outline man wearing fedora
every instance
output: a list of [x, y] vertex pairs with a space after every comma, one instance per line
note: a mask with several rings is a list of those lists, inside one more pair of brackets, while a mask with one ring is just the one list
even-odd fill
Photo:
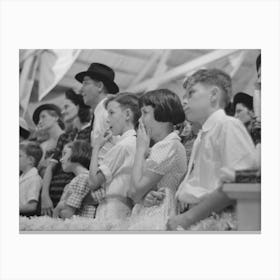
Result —
[[[74, 78], [82, 84], [81, 93], [83, 97], [85, 104], [91, 107], [94, 113], [92, 124], [92, 135], [94, 139], [108, 128], [108, 124], [107, 121], [108, 115], [107, 111], [105, 107], [105, 103], [108, 97], [115, 94], [119, 92], [119, 88], [114, 80], [115, 76], [114, 72], [111, 68], [106, 65], [99, 63], [91, 63], [87, 71], [80, 72]], [[98, 158], [99, 162], [104, 156], [107, 151], [111, 149], [113, 145], [113, 141], [107, 141], [99, 152]], [[95, 201], [100, 201], [105, 197], [105, 192], [103, 188], [101, 188], [91, 193]]]
[[79, 72], [74, 78], [82, 84], [81, 93], [82, 93], [85, 104], [91, 107], [94, 113], [93, 131], [94, 137], [103, 132], [107, 125], [107, 111], [104, 105], [107, 98], [109, 94], [114, 94], [118, 93], [119, 89], [117, 85], [114, 80], [115, 76], [114, 72], [111, 68], [106, 65], [99, 63], [92, 63], [89, 67], [87, 71]]

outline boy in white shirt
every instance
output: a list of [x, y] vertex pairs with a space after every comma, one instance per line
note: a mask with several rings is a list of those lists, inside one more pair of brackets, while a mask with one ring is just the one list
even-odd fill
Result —
[[234, 173], [234, 170], [249, 169], [256, 167], [255, 148], [251, 138], [243, 124], [238, 120], [225, 114], [224, 109], [228, 103], [230, 98], [232, 88], [230, 76], [218, 69], [204, 69], [198, 71], [188, 78], [184, 85], [186, 92], [184, 98], [188, 99], [186, 114], [187, 119], [192, 122], [199, 123], [202, 127], [194, 144], [186, 176], [180, 185], [176, 195], [178, 201], [182, 212], [185, 212], [169, 219], [167, 227], [172, 230], [176, 229], [180, 226], [186, 229], [191, 225], [208, 216], [213, 212], [219, 211], [233, 203], [221, 190], [222, 183], [222, 176], [226, 173]]
[[97, 210], [96, 219], [107, 224], [112, 224], [129, 216], [133, 205], [132, 201], [128, 196], [128, 192], [130, 187], [130, 183], [133, 163], [136, 150], [136, 133], [135, 128], [137, 127], [139, 118], [141, 114], [138, 99], [135, 95], [127, 93], [123, 93], [113, 98], [109, 99], [106, 105], [108, 112], [108, 122], [110, 126], [111, 132], [115, 136], [120, 135], [119, 141], [105, 155], [99, 166], [97, 160], [98, 154], [103, 144], [111, 135], [106, 136], [102, 133], [96, 138], [92, 133], [92, 143], [93, 149], [90, 170], [89, 180], [93, 190], [97, 189], [101, 184], [105, 184], [106, 192], [105, 199], [100, 203]]
[[41, 178], [38, 173], [37, 167], [42, 157], [43, 151], [38, 143], [29, 141], [25, 141], [20, 143], [19, 165], [21, 174], [19, 180], [19, 206], [20, 214], [25, 215], [30, 215], [35, 214], [37, 208], [39, 197], [40, 192], [42, 184]]

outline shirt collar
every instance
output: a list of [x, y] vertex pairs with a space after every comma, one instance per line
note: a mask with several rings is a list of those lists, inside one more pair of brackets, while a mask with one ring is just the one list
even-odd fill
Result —
[[180, 140], [180, 138], [177, 132], [175, 131], [174, 131], [169, 134], [163, 139], [160, 141], [167, 141], [176, 139]]
[[27, 173], [20, 176], [20, 179], [23, 180], [33, 176], [38, 175], [38, 171], [37, 168], [34, 167], [30, 169]]
[[108, 98], [106, 97], [102, 99], [97, 105], [94, 111], [95, 115], [96, 113], [97, 112], [102, 109], [106, 110], [105, 109], [105, 103]]
[[226, 115], [224, 110], [222, 109], [220, 109], [211, 114], [203, 125], [201, 130], [204, 132], [206, 132], [210, 130], [216, 125], [217, 121], [218, 121], [224, 118], [225, 114]]
[[134, 136], [136, 136], [136, 131], [134, 129], [130, 129], [128, 130], [120, 136], [119, 141], [127, 137]]

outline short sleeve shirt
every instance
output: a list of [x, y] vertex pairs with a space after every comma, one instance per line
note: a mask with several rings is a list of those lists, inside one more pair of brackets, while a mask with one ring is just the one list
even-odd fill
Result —
[[249, 134], [244, 125], [237, 119], [226, 115], [224, 111], [220, 109], [213, 113], [204, 124], [195, 141], [192, 154], [195, 154], [193, 163], [188, 172], [189, 173], [184, 179], [180, 185], [177, 195], [179, 200], [188, 203], [198, 203], [203, 196], [212, 192], [218, 188], [220, 184], [220, 172], [221, 168], [227, 168], [237, 170], [255, 168], [256, 164], [256, 150]]
[[37, 201], [38, 203], [41, 188], [42, 186], [42, 180], [38, 173], [37, 169], [34, 166], [32, 169], [27, 172], [27, 173], [20, 176], [19, 181], [19, 202], [20, 208], [25, 205], [29, 202], [32, 201]]
[[176, 189], [181, 179], [185, 173], [187, 168], [187, 162], [186, 153], [184, 147], [180, 141], [180, 138], [176, 132], [172, 132], [161, 141], [157, 142], [151, 149], [150, 154], [146, 161], [146, 168], [150, 171], [158, 174], [163, 176], [158, 184], [157, 188], [169, 188]]
[[76, 212], [75, 214], [86, 217], [90, 217], [93, 218], [95, 214], [96, 207], [92, 204], [94, 203], [89, 200], [91, 198], [90, 193], [89, 183], [88, 178], [89, 180], [89, 174], [87, 173], [82, 173], [84, 174], [80, 174], [74, 178], [72, 180], [65, 188], [65, 189], [61, 198], [69, 206], [76, 208]]
[[127, 196], [127, 192], [130, 184], [131, 175], [136, 149], [136, 133], [133, 129], [127, 131], [122, 135], [117, 144], [112, 147], [105, 155], [103, 159], [100, 164], [99, 168], [105, 176], [106, 182], [105, 184], [106, 194], [115, 194], [125, 196]]

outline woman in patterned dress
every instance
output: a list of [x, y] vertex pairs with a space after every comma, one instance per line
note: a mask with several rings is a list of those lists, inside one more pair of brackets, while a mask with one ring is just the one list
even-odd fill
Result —
[[[136, 204], [133, 209], [129, 222], [128, 230], [165, 230], [168, 217], [175, 213], [175, 193], [180, 182], [186, 171], [187, 164], [186, 153], [178, 135], [174, 130], [174, 126], [185, 121], [185, 115], [180, 100], [176, 94], [166, 89], [161, 89], [148, 92], [141, 97], [141, 110], [142, 114], [137, 135], [137, 143], [136, 154], [133, 167], [131, 185], [129, 194]], [[160, 188], [164, 193], [165, 197], [160, 205], [156, 205], [149, 207], [145, 205], [143, 199], [146, 194], [152, 190], [159, 190]], [[149, 152], [149, 146], [151, 138], [155, 143]]]

